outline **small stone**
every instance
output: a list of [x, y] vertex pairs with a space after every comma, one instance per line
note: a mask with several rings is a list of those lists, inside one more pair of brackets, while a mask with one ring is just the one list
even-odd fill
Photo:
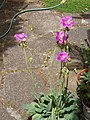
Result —
[[84, 19], [82, 19], [81, 22], [82, 24], [87, 25], [89, 23]]

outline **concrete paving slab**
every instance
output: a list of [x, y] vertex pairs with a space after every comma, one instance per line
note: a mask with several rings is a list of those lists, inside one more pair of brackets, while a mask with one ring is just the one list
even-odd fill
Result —
[[32, 101], [34, 98], [32, 97], [32, 93], [39, 94], [41, 92], [49, 91], [48, 90], [48, 86], [46, 85], [45, 87], [45, 81], [46, 79], [44, 78], [42, 79], [40, 74], [38, 69], [36, 73], [33, 73], [36, 75], [32, 75], [34, 76], [34, 79], [32, 79], [32, 77], [27, 71], [21, 72], [16, 73], [7, 75], [5, 78], [5, 83], [3, 87], [4, 87], [4, 93], [5, 91], [4, 95], [7, 99], [12, 101], [19, 106], [21, 106], [25, 103]]

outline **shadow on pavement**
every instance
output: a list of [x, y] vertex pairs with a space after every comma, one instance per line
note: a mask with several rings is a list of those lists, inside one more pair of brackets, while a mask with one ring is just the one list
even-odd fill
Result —
[[85, 19], [90, 19], [90, 14], [81, 14], [81, 18], [82, 17]]
[[84, 13], [83, 13], [78, 16], [73, 16], [74, 19], [83, 19], [81, 18], [86, 19], [90, 19], [90, 14]]
[[[19, 11], [23, 9], [25, 5], [25, 3], [23, 2], [8, 2], [6, 1], [0, 10], [0, 36], [4, 34], [7, 30], [10, 24], [10, 21], [13, 16], [14, 15]], [[15, 21], [14, 20], [12, 28], [11, 30], [4, 38], [0, 39], [0, 71], [2, 70], [3, 66], [3, 55], [5, 51], [6, 50], [10, 47], [12, 47], [16, 45], [16, 42], [14, 36], [15, 33], [19, 33], [17, 32], [21, 29], [20, 25], [22, 25], [22, 19], [19, 17], [17, 17]]]

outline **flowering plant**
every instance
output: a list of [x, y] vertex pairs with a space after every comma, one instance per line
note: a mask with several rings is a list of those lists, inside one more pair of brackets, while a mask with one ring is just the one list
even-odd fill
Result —
[[[34, 79], [32, 74], [32, 70], [31, 67], [33, 58], [32, 57], [32, 53], [31, 48], [29, 48], [27, 40], [28, 36], [27, 34], [23, 33], [18, 33], [20, 34], [15, 34], [14, 36], [16, 39], [20, 47], [22, 47], [24, 52], [24, 56], [26, 64], [27, 69], [28, 71], [31, 75], [32, 79]], [[26, 49], [29, 49], [30, 51], [29, 64], [28, 66], [27, 59]]]
[[[68, 32], [70, 28], [74, 25], [74, 21], [73, 21], [71, 16], [65, 16], [67, 17], [62, 17], [61, 19], [61, 23], [64, 28], [64, 30], [63, 28], [60, 32], [56, 32], [56, 40], [57, 44], [60, 48], [60, 52], [61, 51], [58, 55], [57, 60], [60, 61], [61, 61], [60, 76], [60, 77], [62, 81], [62, 88], [66, 87], [66, 90], [68, 88], [68, 84], [69, 74], [69, 70], [67, 66], [67, 64], [70, 60], [71, 45], [69, 40], [68, 37]], [[66, 86], [65, 84], [66, 82]]]
[[[71, 92], [68, 91], [68, 85], [69, 75], [69, 71], [67, 65], [67, 64], [70, 59], [70, 50], [71, 48], [70, 43], [68, 39], [68, 34], [69, 28], [71, 28], [74, 23], [71, 16], [61, 17], [61, 23], [63, 26], [65, 28], [60, 31], [56, 32], [56, 40], [57, 44], [60, 48], [60, 52], [57, 57], [57, 59], [61, 64], [60, 69], [60, 73], [59, 77], [61, 84], [59, 87], [59, 91], [57, 92], [54, 91], [54, 92], [47, 95], [46, 95], [42, 93], [39, 98], [30, 104], [26, 104], [23, 106], [28, 112], [32, 117], [32, 120], [79, 120], [77, 113], [77, 109], [76, 104], [77, 99], [75, 98], [74, 97]], [[23, 47], [25, 46], [25, 40], [27, 37], [27, 35], [23, 33], [21, 34], [16, 34], [15, 36]]]

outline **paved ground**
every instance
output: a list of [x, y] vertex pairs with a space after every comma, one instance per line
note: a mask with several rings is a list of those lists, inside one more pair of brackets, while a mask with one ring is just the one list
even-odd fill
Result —
[[[51, 85], [54, 89], [54, 86], [57, 85], [56, 79], [57, 80], [58, 80], [59, 70], [60, 63], [56, 60], [57, 55], [59, 52], [59, 48], [54, 47], [56, 46], [55, 36], [53, 33], [58, 29], [63, 27], [60, 24], [60, 17], [62, 14], [58, 12], [52, 11], [45, 11], [41, 12], [35, 12], [23, 14], [18, 17], [15, 19], [11, 32], [4, 38], [0, 41], [0, 109], [0, 120], [26, 120], [27, 117], [26, 114], [22, 108], [22, 104], [31, 102], [34, 98], [32, 94], [35, 94], [37, 97], [40, 92], [43, 92], [48, 93]], [[82, 17], [78, 14], [69, 14], [72, 15], [74, 20], [76, 24], [75, 25], [70, 32], [70, 39], [72, 43], [75, 41], [79, 48], [81, 42], [84, 42], [84, 39], [89, 39], [90, 42], [90, 38], [88, 30], [90, 27], [90, 14], [86, 14], [84, 15], [85, 21], [80, 18]], [[3, 9], [0, 12], [0, 16], [1, 20], [0, 24], [1, 28], [0, 29], [0, 33], [4, 33], [7, 28], [9, 24], [10, 18], [19, 10], [26, 8], [25, 9], [29, 9], [35, 7], [41, 7], [41, 3], [31, 3], [25, 8], [26, 3], [17, 3], [7, 2]], [[72, 56], [73, 60], [72, 61], [69, 65], [70, 70], [71, 68], [70, 75], [70, 81], [69, 83], [70, 89], [75, 95], [76, 81], [76, 76], [74, 72], [72, 70], [74, 65], [78, 70], [82, 67], [82, 63], [79, 56], [77, 51], [76, 50]], [[20, 46], [19, 47], [13, 35], [20, 32], [24, 32], [28, 34], [28, 44], [30, 49], [26, 49], [26, 53]], [[33, 61], [31, 67], [32, 65], [32, 74], [27, 70], [30, 66], [29, 57], [30, 59], [31, 53], [32, 55]], [[27, 57], [27, 61], [26, 63], [25, 56], [25, 52]], [[48, 59], [48, 54], [50, 57], [50, 59]], [[65, 16], [68, 13], [64, 13]]]

